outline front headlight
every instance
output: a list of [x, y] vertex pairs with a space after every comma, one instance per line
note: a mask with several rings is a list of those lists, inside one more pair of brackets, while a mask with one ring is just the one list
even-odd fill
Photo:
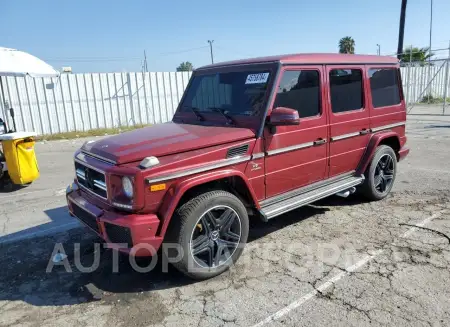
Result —
[[122, 178], [122, 185], [123, 191], [126, 197], [127, 197], [130, 199], [132, 199], [134, 194], [133, 187], [133, 183], [130, 177], [125, 177], [127, 176], [123, 177]]

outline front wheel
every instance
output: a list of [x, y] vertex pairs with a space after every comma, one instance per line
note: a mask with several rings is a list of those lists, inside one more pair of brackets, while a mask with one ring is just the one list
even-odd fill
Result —
[[242, 202], [234, 195], [225, 191], [220, 190], [203, 193], [191, 199], [178, 208], [172, 218], [171, 225], [164, 241], [166, 249], [162, 251], [169, 261], [179, 270], [190, 277], [196, 279], [207, 279], [223, 273], [239, 258], [247, 241], [249, 226], [247, 211]]
[[370, 200], [380, 200], [386, 197], [392, 189], [396, 177], [397, 159], [396, 154], [392, 148], [386, 145], [380, 145], [377, 149], [371, 162], [365, 173], [365, 178], [366, 178], [362, 187], [362, 192], [364, 196]]

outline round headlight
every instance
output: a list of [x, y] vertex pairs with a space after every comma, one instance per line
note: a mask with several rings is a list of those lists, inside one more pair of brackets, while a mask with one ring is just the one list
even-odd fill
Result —
[[126, 176], [122, 178], [122, 185], [123, 191], [126, 196], [131, 199], [133, 196], [133, 184], [132, 180], [128, 177], [126, 177]]

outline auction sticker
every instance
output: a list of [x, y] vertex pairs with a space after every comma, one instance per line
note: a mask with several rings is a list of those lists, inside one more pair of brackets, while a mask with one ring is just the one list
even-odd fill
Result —
[[269, 73], [258, 73], [256, 74], [250, 74], [247, 76], [245, 84], [255, 84], [266, 83], [268, 79], [269, 75]]

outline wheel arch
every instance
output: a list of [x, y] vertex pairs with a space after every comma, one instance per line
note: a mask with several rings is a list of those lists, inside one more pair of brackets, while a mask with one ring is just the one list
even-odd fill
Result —
[[260, 205], [254, 191], [245, 175], [240, 171], [232, 169], [228, 169], [195, 176], [188, 178], [173, 185], [163, 198], [162, 205], [158, 213], [162, 222], [157, 235], [164, 236], [166, 232], [176, 208], [181, 204], [187, 201], [187, 199], [207, 191], [221, 189], [228, 191], [236, 196], [243, 202], [244, 206], [250, 209], [255, 208], [259, 209]]
[[397, 157], [397, 162], [399, 159], [399, 151], [401, 147], [400, 139], [398, 134], [392, 131], [383, 131], [385, 132], [380, 132], [373, 135], [370, 140], [362, 159], [356, 171], [358, 175], [364, 174], [365, 171], [373, 157], [377, 147], [381, 145], [387, 145], [391, 147], [394, 151]]

